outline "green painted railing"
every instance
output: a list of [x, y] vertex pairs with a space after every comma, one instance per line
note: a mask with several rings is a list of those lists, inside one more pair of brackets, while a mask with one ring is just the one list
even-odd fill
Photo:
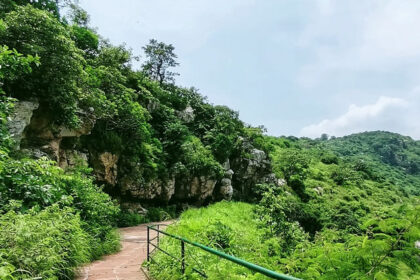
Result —
[[[158, 224], [154, 224], [156, 225], [147, 226], [147, 262], [154, 261], [151, 255], [154, 250], [151, 251], [149, 245], [151, 245], [156, 249], [173, 258], [181, 263], [181, 271], [183, 275], [185, 272], [185, 243], [192, 245], [221, 258], [225, 259], [254, 271], [262, 274], [273, 279], [288, 280], [300, 280], [300, 279], [273, 271], [252, 263], [246, 261], [206, 246], [199, 243], [190, 241], [187, 239], [162, 231], [159, 227], [162, 225]], [[177, 258], [159, 247], [159, 234], [162, 234], [172, 238], [180, 241], [181, 249], [181, 258]], [[194, 268], [192, 269], [205, 278], [207, 278], [205, 273]], [[157, 232], [157, 236], [152, 239], [150, 237], [150, 230]], [[153, 244], [152, 241], [157, 239], [157, 244]]]

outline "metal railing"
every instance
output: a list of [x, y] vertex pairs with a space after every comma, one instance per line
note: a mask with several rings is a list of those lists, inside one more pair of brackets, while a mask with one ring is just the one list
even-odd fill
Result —
[[[156, 224], [154, 225], [147, 226], [147, 259], [148, 263], [153, 262], [158, 263], [152, 258], [152, 253], [156, 250], [161, 252], [170, 257], [176, 261], [180, 263], [180, 270], [182, 274], [184, 274], [186, 265], [185, 256], [185, 244], [188, 244], [210, 253], [219, 257], [227, 260], [247, 268], [251, 270], [262, 274], [273, 279], [288, 280], [300, 280], [300, 279], [287, 275], [278, 273], [260, 266], [235, 257], [214, 249], [198, 243], [190, 241], [182, 237], [177, 236], [166, 232], [161, 230], [161, 226], [168, 226], [164, 224]], [[169, 237], [180, 241], [181, 254], [180, 259], [159, 247], [160, 234], [162, 234]], [[204, 278], [208, 278], [205, 272], [199, 270], [193, 267], [192, 270], [200, 275]], [[153, 231], [157, 233], [154, 238], [150, 238], [150, 231]], [[154, 248], [150, 251], [150, 244]], [[157, 240], [156, 244], [153, 243], [154, 240]]]

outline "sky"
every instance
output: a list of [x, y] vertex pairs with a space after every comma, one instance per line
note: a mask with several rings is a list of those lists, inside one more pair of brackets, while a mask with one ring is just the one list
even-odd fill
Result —
[[315, 138], [324, 133], [337, 136], [372, 130], [387, 130], [420, 139], [420, 8], [420, 1], [410, 0], [253, 0], [79, 0], [80, 4], [91, 16], [91, 24], [103, 37], [108, 39], [114, 44], [125, 44], [137, 55], [142, 56], [142, 47], [152, 38], [174, 45], [180, 66], [174, 70], [180, 74], [176, 83], [186, 87], [194, 86], [214, 104], [227, 106], [239, 112], [242, 120], [251, 125], [264, 125], [270, 135], [278, 136], [285, 135], [303, 136]]

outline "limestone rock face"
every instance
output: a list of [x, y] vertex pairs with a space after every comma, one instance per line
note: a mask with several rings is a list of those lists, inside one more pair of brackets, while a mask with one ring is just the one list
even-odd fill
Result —
[[181, 180], [177, 181], [175, 190], [174, 199], [183, 201], [187, 200], [192, 201], [200, 203], [209, 198], [212, 197], [217, 181], [209, 177], [203, 176], [198, 177], [188, 178]]
[[[91, 116], [89, 112], [80, 112], [79, 115], [81, 122], [80, 127], [75, 129], [70, 129], [63, 126], [58, 126], [53, 123], [53, 120], [57, 117], [50, 115], [46, 109], [41, 106], [34, 112], [29, 124], [25, 129], [23, 134], [21, 147], [28, 151], [33, 151], [37, 154], [46, 154], [50, 158], [60, 164], [66, 152], [62, 152], [61, 144], [63, 139], [77, 138], [83, 135], [89, 134], [95, 123], [95, 118]], [[35, 153], [33, 156], [36, 157]]]
[[238, 141], [242, 141], [242, 149], [248, 153], [250, 157], [240, 157], [232, 159], [231, 164], [231, 169], [235, 172], [232, 177], [233, 197], [241, 199], [242, 198], [247, 198], [255, 196], [255, 185], [262, 183], [272, 183], [277, 184], [277, 180], [274, 174], [272, 174], [270, 160], [264, 151], [255, 148], [250, 142], [240, 136]]
[[217, 181], [208, 178], [204, 176], [200, 176], [202, 177], [194, 177], [191, 183], [189, 196], [191, 197], [195, 197], [199, 200], [203, 200], [211, 196], [216, 185]]
[[77, 165], [81, 165], [79, 164], [86, 166], [88, 165], [88, 158], [87, 154], [76, 150], [60, 150], [59, 158], [59, 162], [58, 163], [60, 167], [60, 168], [65, 169], [74, 167]]
[[38, 101], [19, 101], [14, 105], [14, 110], [8, 123], [8, 128], [11, 135], [16, 142], [17, 148], [19, 148], [21, 140], [24, 136], [24, 132], [25, 128], [29, 125], [33, 114], [33, 111], [37, 109], [39, 105]]
[[119, 157], [120, 156], [107, 152], [103, 153], [93, 157], [92, 164], [93, 162], [93, 168], [98, 181], [106, 182], [107, 183], [114, 186], [117, 182], [117, 164]]
[[166, 181], [158, 180], [160, 179], [153, 180], [149, 182], [141, 184], [133, 182], [130, 178], [124, 178], [122, 181], [121, 186], [123, 194], [142, 200], [159, 200], [167, 202], [171, 199], [175, 192], [175, 179], [171, 178]]

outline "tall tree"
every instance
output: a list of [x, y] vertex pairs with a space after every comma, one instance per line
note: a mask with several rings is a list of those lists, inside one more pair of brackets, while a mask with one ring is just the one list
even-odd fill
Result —
[[162, 42], [158, 42], [156, 39], [150, 39], [149, 44], [143, 47], [147, 60], [143, 65], [143, 69], [150, 78], [157, 81], [161, 84], [174, 82], [174, 77], [180, 74], [168, 71], [168, 68], [177, 66], [180, 64], [175, 60], [177, 56], [174, 52], [174, 47], [170, 44], [168, 45]]

